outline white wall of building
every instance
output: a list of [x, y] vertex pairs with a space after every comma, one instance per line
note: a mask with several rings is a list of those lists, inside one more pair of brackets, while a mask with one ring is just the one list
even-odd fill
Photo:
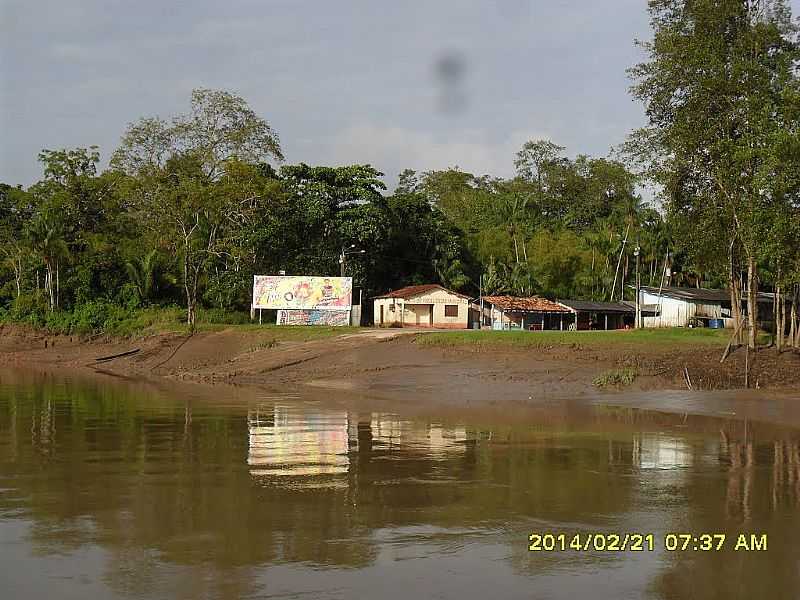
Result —
[[671, 298], [647, 292], [641, 291], [641, 303], [645, 305], [661, 305], [660, 315], [653, 317], [643, 317], [643, 326], [647, 328], [660, 327], [684, 327], [688, 325], [690, 319], [699, 316], [719, 319], [723, 317], [721, 304]]
[[[378, 298], [374, 300], [373, 315], [375, 326], [393, 326], [452, 328], [466, 329], [468, 325], [469, 300], [451, 293], [445, 290], [434, 290], [408, 299], [396, 298]], [[457, 316], [446, 316], [444, 307], [448, 305], [457, 307]], [[381, 307], [383, 307], [383, 323], [381, 323]], [[431, 325], [431, 311], [433, 321]]]

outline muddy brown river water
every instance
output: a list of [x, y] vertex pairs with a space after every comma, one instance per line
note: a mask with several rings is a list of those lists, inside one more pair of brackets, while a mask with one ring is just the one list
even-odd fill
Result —
[[[800, 598], [800, 429], [780, 418], [792, 399], [761, 396], [717, 398], [704, 405], [702, 396], [644, 394], [615, 407], [604, 401], [555, 401], [531, 407], [436, 408], [333, 399], [320, 392], [310, 396], [242, 392], [221, 387], [217, 397], [57, 376], [0, 374], [0, 598], [187, 598], [588, 598]], [[755, 412], [768, 418], [751, 419], [754, 403], [772, 407]]]

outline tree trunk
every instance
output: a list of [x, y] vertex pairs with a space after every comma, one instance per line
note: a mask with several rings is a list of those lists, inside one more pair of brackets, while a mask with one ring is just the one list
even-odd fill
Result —
[[773, 307], [775, 327], [775, 343], [777, 352], [780, 353], [783, 345], [783, 327], [781, 306], [782, 302], [781, 297], [781, 287], [776, 284], [773, 301]]
[[758, 314], [757, 293], [758, 289], [757, 278], [757, 268], [754, 256], [748, 256], [748, 301], [749, 335], [748, 344], [751, 349], [756, 349], [758, 322]]
[[197, 290], [196, 278], [192, 276], [191, 270], [193, 269], [190, 263], [189, 240], [187, 236], [184, 241], [183, 273], [184, 277], [184, 288], [187, 304], [187, 324], [193, 332], [196, 322], [196, 288]]
[[16, 295], [18, 299], [21, 295], [22, 266], [22, 260], [19, 254], [16, 258], [12, 259], [14, 271], [16, 288]]
[[186, 261], [185, 268], [185, 276], [184, 285], [187, 302], [187, 324], [193, 332], [196, 322], [197, 292], [197, 287], [198, 269], [188, 266], [188, 261]]
[[196, 282], [191, 283], [187, 282], [185, 286], [185, 290], [187, 299], [187, 325], [193, 330], [196, 323], [196, 316], [197, 296], [196, 292], [197, 288]]
[[48, 295], [49, 301], [50, 311], [52, 312], [55, 308], [55, 298], [53, 282], [53, 268], [51, 262], [48, 260], [46, 263], [45, 283], [45, 290]]
[[629, 271], [629, 257], [626, 253], [625, 257], [625, 261], [622, 278], [621, 282], [620, 291], [619, 301], [621, 302], [624, 297], [624, 284], [627, 279]]
[[620, 269], [622, 258], [625, 248], [627, 242], [630, 225], [628, 225], [625, 234], [622, 244], [615, 272], [614, 280], [609, 298], [610, 301], [613, 301], [616, 288], [616, 284]]
[[734, 341], [735, 345], [740, 345], [742, 343], [741, 324], [743, 319], [741, 307], [741, 299], [742, 295], [739, 280], [733, 271], [729, 271], [729, 281], [731, 301], [731, 314], [733, 321], [734, 330], [740, 332]]
[[[195, 327], [196, 319], [196, 303], [195, 299], [190, 296], [192, 295], [187, 295], [187, 324], [192, 331]], [[187, 294], [189, 293], [187, 289]]]
[[785, 293], [781, 287], [780, 298], [780, 331], [779, 336], [780, 342], [780, 346], [779, 350], [782, 350], [785, 345], [786, 319], [786, 310]]
[[800, 317], [798, 314], [798, 301], [800, 301], [800, 284], [795, 284], [793, 294], [790, 315], [790, 345], [795, 348], [800, 347], [800, 323], [797, 321]]

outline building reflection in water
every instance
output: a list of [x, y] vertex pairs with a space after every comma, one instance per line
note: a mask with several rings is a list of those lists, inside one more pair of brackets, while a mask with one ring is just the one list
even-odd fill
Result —
[[658, 433], [644, 433], [633, 437], [633, 444], [634, 462], [640, 469], [678, 469], [692, 467], [697, 456], [697, 449], [692, 446], [687, 439]]
[[402, 419], [392, 414], [352, 414], [345, 411], [312, 412], [276, 404], [262, 405], [249, 410], [247, 419], [249, 438], [247, 463], [250, 467], [250, 474], [255, 478], [329, 476], [325, 485], [346, 485], [346, 479], [335, 477], [347, 475], [351, 470], [351, 459], [360, 452], [364, 458], [379, 450], [382, 454], [396, 452], [419, 453], [429, 458], [450, 456], [465, 452], [467, 433], [463, 426], [445, 428], [438, 424], [426, 424]]
[[347, 474], [349, 465], [349, 454], [350, 424], [347, 413], [331, 412], [301, 414], [280, 405], [270, 406], [260, 406], [248, 413], [249, 449], [247, 462], [252, 476], [298, 476]]

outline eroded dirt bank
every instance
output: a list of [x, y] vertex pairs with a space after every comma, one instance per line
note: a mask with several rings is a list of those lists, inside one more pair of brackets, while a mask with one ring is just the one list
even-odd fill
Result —
[[[132, 379], [172, 379], [207, 384], [253, 385], [299, 391], [305, 387], [395, 399], [413, 394], [417, 399], [440, 402], [487, 403], [509, 400], [574, 397], [599, 391], [593, 381], [610, 370], [628, 367], [638, 374], [632, 384], [623, 388], [609, 387], [606, 391], [687, 390], [686, 373], [694, 390], [743, 388], [744, 351], [735, 352], [722, 366], [719, 362], [721, 351], [717, 346], [600, 345], [576, 336], [576, 344], [531, 349], [496, 347], [439, 347], [418, 343], [422, 334], [393, 330], [372, 330], [309, 341], [275, 341], [268, 333], [232, 328], [216, 332], [203, 332], [192, 335], [161, 334], [135, 340], [79, 339], [5, 326], [0, 329], [0, 365], [68, 369]], [[750, 386], [768, 389], [800, 391], [800, 355], [788, 352], [778, 356], [767, 348], [751, 356]], [[137, 352], [105, 361], [96, 359], [132, 351]]]

